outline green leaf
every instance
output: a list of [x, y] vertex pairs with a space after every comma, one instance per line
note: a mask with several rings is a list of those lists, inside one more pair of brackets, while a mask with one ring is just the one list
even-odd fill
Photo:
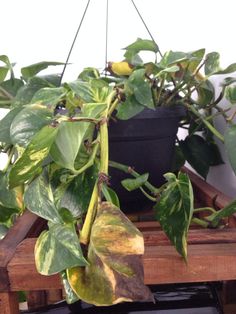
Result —
[[94, 101], [94, 97], [92, 89], [90, 83], [79, 80], [78, 80], [64, 84], [64, 86], [72, 91], [77, 96], [81, 98], [84, 102], [89, 103], [93, 103]]
[[209, 80], [206, 80], [200, 83], [200, 84], [196, 86], [198, 96], [197, 103], [202, 106], [208, 105], [209, 104], [214, 100], [215, 94], [215, 89], [213, 85]]
[[16, 214], [19, 214], [20, 212], [20, 210], [16, 208], [11, 208], [0, 205], [0, 223], [7, 223], [12, 216]]
[[124, 48], [126, 51], [124, 55], [127, 60], [130, 61], [131, 61], [131, 59], [141, 51], [150, 51], [156, 53], [159, 51], [159, 48], [155, 42], [151, 40], [142, 39], [138, 38], [136, 41], [125, 48]]
[[213, 164], [212, 157], [211, 148], [205, 140], [205, 139], [198, 135], [191, 135], [193, 136], [188, 136], [183, 140], [181, 140], [179, 144], [182, 151], [186, 159], [190, 164], [202, 177], [206, 178], [209, 171], [209, 167]]
[[21, 192], [16, 189], [9, 189], [8, 186], [8, 178], [7, 173], [2, 173], [4, 172], [0, 171], [0, 205], [4, 206], [4, 207], [17, 209], [19, 211], [20, 208], [22, 208], [22, 201], [21, 196], [22, 198]]
[[211, 222], [212, 227], [217, 227], [221, 219], [226, 218], [236, 213], [236, 200], [233, 200], [232, 202], [223, 208], [217, 211], [209, 216], [206, 217], [207, 220]]
[[55, 274], [64, 270], [71, 267], [80, 266], [84, 266], [88, 264], [84, 257], [81, 249], [79, 239], [76, 233], [73, 225], [61, 225], [57, 224], [50, 227], [49, 231], [43, 231], [37, 240], [35, 247], [35, 259], [36, 267], [39, 273], [45, 275], [50, 275]]
[[142, 187], [142, 185], [146, 183], [148, 179], [149, 175], [150, 174], [146, 173], [142, 175], [141, 175], [136, 178], [130, 179], [125, 179], [121, 181], [122, 186], [127, 190], [130, 191], [132, 191], [141, 187]]
[[22, 155], [16, 162], [13, 166], [10, 172], [9, 177], [9, 182], [10, 188], [17, 186], [24, 183], [33, 178], [37, 174], [41, 171], [41, 167], [44, 160], [48, 155], [52, 144], [56, 136], [58, 129], [50, 126], [45, 126], [33, 137], [30, 143], [25, 150]]
[[84, 68], [82, 72], [79, 74], [78, 78], [84, 81], [90, 82], [89, 81], [92, 79], [98, 78], [100, 77], [100, 73], [99, 73], [98, 69], [91, 67], [86, 67], [88, 68]]
[[15, 98], [14, 97], [13, 106], [16, 107], [17, 107], [25, 105], [30, 104], [33, 97], [36, 92], [42, 88], [49, 87], [51, 87], [49, 83], [45, 80], [41, 78], [37, 77], [30, 78], [26, 85], [22, 86], [18, 91]]
[[2, 240], [4, 238], [8, 231], [9, 230], [5, 225], [1, 224], [0, 225], [0, 240]]
[[162, 58], [160, 62], [160, 65], [163, 67], [168, 67], [174, 64], [176, 64], [184, 61], [188, 59], [188, 54], [184, 52], [178, 52], [180, 51], [175, 52], [171, 50], [167, 52], [166, 52]]
[[144, 110], [145, 107], [138, 102], [134, 96], [135, 95], [130, 95], [132, 96], [127, 97], [125, 101], [121, 103], [120, 104], [117, 109], [116, 117], [119, 119], [123, 120], [127, 120], [133, 117], [139, 113]]
[[115, 191], [107, 186], [108, 185], [103, 184], [102, 187], [102, 192], [106, 200], [107, 201], [111, 203], [117, 207], [118, 207], [119, 209], [120, 205], [119, 199]]
[[86, 212], [89, 204], [93, 189], [95, 183], [97, 178], [97, 168], [94, 166], [92, 166], [83, 173], [76, 177], [69, 185], [62, 196], [60, 203], [60, 206], [68, 209], [72, 213], [73, 217], [79, 217]]
[[152, 301], [153, 298], [149, 290], [143, 283], [143, 270], [141, 256], [144, 251], [144, 244], [142, 235], [121, 211], [120, 209], [110, 203], [105, 202], [100, 205], [97, 216], [92, 228], [88, 253], [88, 265], [84, 267], [76, 267], [67, 270], [68, 279], [71, 287], [78, 297], [88, 303], [101, 306], [104, 305], [110, 305], [125, 301]]
[[193, 193], [191, 183], [187, 175], [179, 172], [177, 179], [173, 174], [165, 175], [166, 179], [169, 181], [167, 187], [163, 192], [158, 202], [154, 208], [156, 218], [160, 223], [164, 231], [178, 252], [187, 260], [187, 236], [190, 223], [192, 218], [193, 212]]
[[47, 107], [40, 104], [32, 104], [34, 105], [29, 105], [19, 112], [14, 119], [11, 124], [10, 131], [11, 142], [15, 145], [17, 144], [21, 146], [26, 147], [37, 132], [45, 126], [50, 124], [53, 119], [53, 113]]
[[218, 52], [211, 52], [206, 55], [205, 68], [205, 74], [209, 76], [210, 75], [217, 73], [220, 69], [220, 56]]
[[25, 206], [32, 212], [41, 217], [53, 223], [63, 223], [63, 220], [57, 208], [54, 203], [54, 198], [51, 187], [50, 183], [46, 174], [44, 173], [31, 182], [29, 186], [25, 192], [24, 197]]
[[61, 277], [64, 288], [66, 295], [66, 302], [69, 304], [71, 304], [79, 300], [78, 296], [74, 293], [70, 285], [68, 280], [66, 271], [62, 271], [61, 273]]
[[66, 93], [66, 91], [63, 87], [51, 88], [47, 87], [39, 90], [35, 93], [31, 101], [31, 103], [36, 103], [38, 102], [48, 106], [52, 108], [53, 107], [54, 107], [62, 100]]
[[5, 81], [0, 84], [0, 86], [12, 96], [16, 96], [17, 93], [20, 88], [24, 86], [24, 85], [23, 81], [19, 79], [12, 78], [10, 79]]
[[0, 142], [2, 142], [8, 144], [12, 144], [12, 142], [10, 134], [10, 129], [12, 122], [20, 111], [23, 109], [19, 107], [20, 108], [15, 108], [8, 112], [0, 122]]
[[236, 63], [234, 63], [230, 65], [225, 69], [224, 70], [220, 70], [214, 73], [215, 74], [225, 74], [232, 73], [236, 71]]
[[52, 146], [50, 153], [51, 156], [56, 163], [65, 168], [69, 169], [73, 171], [75, 170], [75, 162], [76, 158], [80, 151], [84, 149], [84, 142], [87, 140], [91, 140], [94, 127], [95, 126], [88, 122], [62, 122], [59, 127], [58, 133], [54, 143]]
[[0, 66], [0, 82], [3, 82], [7, 75], [9, 70], [8, 68], [4, 66], [5, 67]]
[[151, 88], [150, 84], [146, 81], [145, 76], [145, 69], [139, 69], [134, 71], [133, 71], [131, 75], [129, 77], [128, 82], [127, 82], [130, 89], [133, 90], [134, 95], [137, 101], [144, 106], [153, 109], [155, 108], [152, 95]]
[[236, 104], [236, 86], [227, 86], [225, 89], [225, 96], [228, 101], [232, 104]]
[[227, 128], [227, 129], [224, 136], [225, 140], [225, 145], [227, 154], [233, 170], [236, 175], [236, 147], [235, 143], [236, 137], [236, 126], [235, 124], [231, 126]]
[[41, 71], [48, 68], [49, 66], [53, 66], [62, 65], [65, 63], [57, 62], [47, 62], [43, 61], [43, 62], [36, 63], [25, 67], [21, 68], [21, 73], [24, 79], [28, 79], [34, 76], [40, 72]]

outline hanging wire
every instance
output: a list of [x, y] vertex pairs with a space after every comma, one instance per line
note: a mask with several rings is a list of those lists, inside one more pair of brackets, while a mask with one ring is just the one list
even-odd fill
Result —
[[150, 37], [155, 44], [161, 57], [163, 57], [163, 56], [159, 48], [159, 47], [156, 42], [148, 27], [143, 18], [134, 1], [135, 0], [131, 0], [132, 3], [142, 22], [146, 29]]
[[[107, 61], [108, 57], [108, 35], [109, 19], [109, 0], [107, 0], [106, 5], [106, 32], [105, 37], [106, 35], [105, 40], [105, 65], [104, 69], [108, 68], [107, 67], [108, 59]], [[105, 69], [105, 76], [107, 75], [107, 71]]]
[[60, 84], [61, 84], [66, 68], [68, 64], [69, 60], [70, 57], [76, 41], [77, 37], [82, 25], [84, 19], [86, 14], [91, 0], [88, 0], [88, 1], [83, 14], [77, 30], [75, 35], [71, 46], [66, 60], [61, 74], [60, 80]]

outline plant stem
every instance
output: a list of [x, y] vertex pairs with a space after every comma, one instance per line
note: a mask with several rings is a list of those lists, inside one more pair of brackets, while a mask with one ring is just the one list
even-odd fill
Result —
[[209, 223], [205, 221], [195, 217], [193, 218], [192, 218], [191, 222], [193, 222], [205, 228], [207, 228], [209, 225]]
[[83, 172], [94, 164], [94, 161], [98, 150], [99, 144], [100, 143], [96, 143], [93, 149], [92, 153], [89, 158], [87, 163], [81, 168], [78, 170], [73, 172], [74, 175], [78, 175], [82, 173]]
[[12, 158], [14, 154], [14, 148], [13, 146], [10, 150], [9, 154], [8, 155], [8, 159], [6, 164], [3, 170], [2, 171], [4, 174], [8, 169], [8, 168], [11, 163]]
[[89, 243], [90, 234], [91, 232], [92, 224], [96, 215], [96, 212], [98, 200], [98, 185], [96, 180], [94, 187], [90, 201], [87, 212], [86, 216], [82, 229], [80, 233], [80, 242], [86, 245]]
[[224, 143], [224, 138], [220, 132], [219, 134], [219, 131], [214, 128], [212, 124], [207, 121], [207, 120], [203, 118], [201, 114], [191, 105], [187, 104], [184, 104], [187, 106], [188, 110], [189, 110], [197, 116], [205, 125], [216, 137]]
[[[132, 175], [136, 178], [140, 176], [141, 175], [134, 170], [130, 166], [124, 165], [120, 163], [112, 161], [109, 161], [109, 166], [120, 170], [124, 172]], [[151, 193], [155, 195], [159, 194], [160, 190], [160, 189], [157, 188], [150, 183], [149, 182], [145, 182], [144, 185]]]
[[210, 207], [206, 207], [202, 208], [198, 208], [194, 209], [194, 211], [192, 212], [196, 213], [204, 211], [211, 211], [212, 213], [216, 213], [216, 210]]

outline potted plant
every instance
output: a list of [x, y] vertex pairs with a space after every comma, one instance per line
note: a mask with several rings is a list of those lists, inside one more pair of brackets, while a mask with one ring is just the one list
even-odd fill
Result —
[[[180, 125], [188, 128], [189, 134], [185, 141], [177, 141], [179, 149], [186, 159], [198, 168], [201, 174], [206, 175], [206, 168], [221, 161], [213, 135], [225, 141], [234, 170], [235, 168], [235, 151], [234, 144], [235, 127], [227, 113], [219, 108], [218, 103], [225, 94], [233, 104], [235, 91], [233, 78], [224, 79], [221, 96], [214, 99], [214, 89], [209, 79], [210, 76], [233, 72], [236, 68], [235, 63], [224, 70], [220, 70], [216, 53], [205, 55], [204, 48], [190, 53], [176, 52], [168, 52], [157, 59], [158, 47], [153, 41], [139, 39], [126, 48], [125, 60], [118, 63], [110, 63], [107, 70], [111, 74], [103, 75], [95, 68], [86, 68], [75, 81], [61, 84], [61, 78], [57, 75], [39, 76], [38, 73], [49, 66], [60, 64], [55, 62], [41, 62], [21, 69], [22, 78], [15, 78], [12, 65], [6, 56], [0, 56], [4, 65], [0, 70], [1, 77], [0, 90], [1, 105], [10, 109], [6, 116], [0, 121], [0, 134], [1, 150], [9, 155], [7, 164], [0, 177], [0, 191], [1, 221], [4, 228], [9, 227], [14, 221], [14, 217], [22, 213], [26, 208], [48, 221], [48, 229], [43, 231], [37, 241], [35, 249], [35, 260], [38, 271], [45, 275], [60, 273], [64, 284], [68, 302], [72, 303], [79, 299], [98, 305], [109, 305], [124, 301], [152, 300], [152, 296], [148, 288], [144, 286], [141, 256], [145, 250], [142, 235], [120, 209], [119, 197], [109, 184], [109, 167], [121, 170], [133, 177], [124, 179], [121, 184], [129, 191], [140, 189], [153, 204], [155, 216], [160, 222], [164, 230], [180, 254], [187, 260], [187, 233], [192, 220], [204, 226], [217, 226], [223, 218], [236, 211], [235, 201], [219, 212], [212, 208], [194, 209], [192, 187], [187, 175], [170, 173], [165, 175], [166, 181], [162, 186], [156, 186], [149, 182], [148, 173], [139, 173], [130, 166], [132, 161], [127, 166], [121, 163], [109, 161], [109, 147], [113, 145], [112, 139], [109, 143], [109, 128], [115, 133], [119, 122], [112, 130], [112, 120], [117, 119], [124, 119], [128, 125], [131, 118], [148, 108], [148, 112], [171, 111], [176, 122], [180, 121]], [[224, 138], [214, 127], [213, 120], [214, 114], [221, 114], [231, 125]], [[143, 51], [154, 52], [154, 62], [143, 62], [139, 55]], [[203, 221], [193, 215], [202, 210], [209, 211], [209, 215]], [[174, 116], [172, 107], [183, 108]], [[205, 67], [205, 76], [199, 73]], [[10, 78], [5, 76], [10, 72]]]

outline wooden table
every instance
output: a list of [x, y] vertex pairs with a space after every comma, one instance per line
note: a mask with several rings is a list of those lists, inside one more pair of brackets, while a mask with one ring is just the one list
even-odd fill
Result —
[[[143, 257], [145, 280], [146, 284], [186, 283], [193, 282], [219, 281], [236, 280], [236, 220], [233, 215], [228, 222], [228, 227], [220, 230], [212, 229], [203, 229], [197, 228], [189, 231], [188, 244], [188, 264], [186, 264], [171, 245], [157, 222], [151, 221], [136, 222], [137, 227], [141, 230], [144, 236], [145, 244], [145, 253]], [[38, 291], [62, 289], [61, 281], [58, 275], [48, 276], [42, 276], [36, 271], [34, 259], [34, 246], [38, 235], [45, 226], [45, 221], [26, 211], [23, 216], [19, 218], [14, 226], [0, 243], [0, 314], [19, 314], [17, 291]], [[217, 207], [221, 208], [230, 202], [230, 198], [218, 191], [191, 172], [185, 169], [188, 173], [194, 188], [195, 197], [197, 201], [207, 206], [212, 206], [213, 201]]]

